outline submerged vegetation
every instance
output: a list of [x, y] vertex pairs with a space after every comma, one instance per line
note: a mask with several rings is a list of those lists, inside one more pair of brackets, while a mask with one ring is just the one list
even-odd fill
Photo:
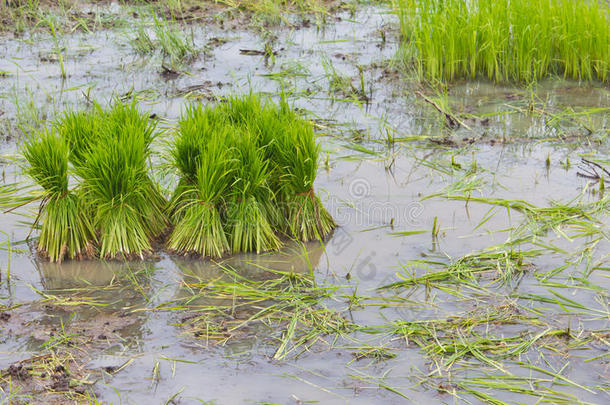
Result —
[[36, 132], [23, 146], [23, 155], [27, 163], [25, 171], [43, 190], [38, 220], [41, 228], [38, 250], [52, 261], [85, 257], [118, 258], [142, 258], [153, 251], [153, 247], [171, 227], [167, 245], [172, 251], [218, 257], [229, 253], [276, 250], [283, 246], [280, 238], [283, 234], [304, 241], [325, 238], [336, 225], [314, 192], [313, 185], [317, 172], [319, 153], [311, 124], [293, 112], [283, 100], [279, 106], [251, 94], [244, 97], [235, 96], [216, 107], [194, 105], [188, 106], [170, 146], [169, 163], [177, 172], [179, 182], [168, 203], [152, 177], [151, 146], [158, 134], [155, 122], [139, 111], [135, 101], [126, 104], [118, 100], [107, 110], [98, 105], [91, 111], [66, 113], [53, 127]]
[[432, 81], [482, 77], [498, 82], [512, 81], [527, 82], [537, 81], [550, 75], [560, 75], [570, 79], [607, 82], [610, 78], [610, 6], [607, 2], [594, 0], [422, 0], [399, 0], [400, 25], [402, 38], [401, 53], [404, 61], [413, 66], [420, 78]]

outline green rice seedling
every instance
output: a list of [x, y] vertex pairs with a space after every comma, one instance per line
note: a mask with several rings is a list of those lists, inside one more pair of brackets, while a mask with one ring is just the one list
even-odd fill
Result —
[[153, 53], [155, 51], [156, 45], [153, 40], [144, 26], [139, 26], [136, 32], [135, 37], [131, 40], [131, 44], [134, 48], [138, 54], [145, 55]]
[[267, 182], [269, 177], [268, 164], [261, 156], [261, 152], [252, 134], [239, 132], [234, 136], [235, 148], [235, 162], [234, 181], [231, 185], [231, 204], [227, 211], [227, 229], [232, 252], [244, 252], [255, 251], [259, 253], [263, 251], [279, 249], [282, 244], [276, 235], [269, 219], [270, 215], [274, 209], [271, 204], [274, 198], [274, 193], [269, 187]]
[[587, 81], [596, 80], [607, 82], [610, 77], [610, 7], [607, 2], [580, 0], [421, 0], [399, 0], [398, 8], [401, 25], [401, 58], [408, 64], [414, 67], [420, 78], [432, 81], [450, 81], [461, 78], [484, 77], [497, 82], [515, 81], [535, 82], [550, 75], [561, 75], [567, 78]]
[[16, 33], [21, 33], [39, 23], [42, 18], [40, 3], [40, 0], [28, 0], [24, 1], [4, 0], [0, 0], [0, 17], [3, 22], [0, 26], [0, 31], [7, 31], [13, 28]]
[[249, 94], [244, 96], [234, 96], [214, 107], [189, 106], [180, 120], [177, 134], [169, 152], [170, 165], [178, 171], [178, 185], [170, 201], [170, 216], [176, 225], [170, 240], [170, 248], [183, 253], [191, 252], [218, 257], [225, 253], [227, 244], [231, 252], [276, 250], [282, 245], [276, 233], [289, 233], [304, 241], [326, 236], [336, 225], [313, 190], [319, 152], [311, 125], [291, 110], [284, 101], [278, 105], [262, 101], [259, 96]]
[[53, 126], [60, 136], [67, 144], [70, 150], [69, 157], [70, 163], [76, 166], [83, 166], [86, 162], [87, 155], [91, 152], [91, 147], [98, 143], [102, 130], [102, 121], [100, 116], [93, 111], [89, 111], [73, 112], [69, 111], [64, 113], [61, 119]]
[[80, 196], [69, 190], [68, 167], [69, 147], [56, 133], [44, 130], [24, 144], [23, 154], [28, 164], [25, 172], [44, 190], [37, 220], [42, 223], [38, 246], [39, 253], [47, 256], [52, 262], [61, 262], [65, 257], [74, 258], [92, 255], [95, 234], [86, 209]]
[[223, 119], [214, 109], [197, 104], [190, 104], [186, 109], [179, 122], [178, 130], [170, 146], [168, 155], [166, 159], [170, 162], [170, 166], [175, 170], [179, 180], [170, 201], [169, 210], [172, 220], [177, 223], [180, 219], [180, 214], [184, 212], [179, 209], [184, 201], [191, 197], [196, 188], [198, 182], [197, 175], [202, 155], [206, 151], [206, 146], [211, 139], [221, 140], [225, 139], [227, 128], [223, 123]]
[[168, 248], [181, 252], [194, 252], [204, 256], [220, 257], [229, 250], [229, 245], [222, 222], [221, 211], [227, 191], [232, 181], [232, 163], [230, 159], [230, 150], [226, 149], [224, 141], [227, 132], [216, 132], [216, 137], [208, 142], [205, 148], [199, 149], [200, 145], [183, 146], [185, 153], [182, 160], [185, 179], [176, 198], [177, 207], [173, 218], [179, 218], [168, 242]]
[[162, 20], [155, 17], [154, 20], [154, 27], [156, 38], [162, 51], [164, 56], [170, 59], [172, 66], [177, 63], [184, 62], [191, 58], [196, 56], [198, 52], [192, 40], [187, 37], [180, 32], [172, 28]]
[[284, 212], [269, 212], [272, 222], [280, 229], [303, 241], [324, 238], [336, 225], [315, 194], [313, 186], [317, 173], [320, 149], [316, 143], [311, 124], [292, 111], [283, 98], [278, 105], [269, 102], [265, 103], [258, 96], [251, 94], [244, 97], [231, 98], [224, 108], [231, 122], [247, 126], [248, 130], [255, 134], [261, 154], [268, 162], [270, 175], [268, 181], [270, 188], [275, 191], [275, 202]]
[[168, 22], [153, 15], [153, 25], [151, 29], [145, 26], [140, 25], [137, 29], [134, 36], [130, 41], [132, 46], [138, 54], [145, 55], [153, 54], [158, 49], [164, 61], [169, 60], [169, 65], [173, 68], [182, 63], [187, 62], [196, 56], [200, 52], [196, 48], [192, 38], [190, 38], [171, 26]]
[[278, 175], [281, 181], [280, 190], [282, 203], [285, 209], [289, 231], [297, 238], [303, 241], [323, 238], [335, 228], [336, 224], [314, 191], [314, 183], [317, 173], [320, 147], [316, 144], [311, 124], [303, 120], [289, 111], [288, 107], [284, 104], [281, 109], [286, 117], [285, 129], [278, 138], [275, 158], [278, 168]]
[[151, 229], [146, 227], [146, 219], [151, 217], [146, 216], [143, 212], [154, 213], [154, 207], [150, 206], [147, 190], [143, 185], [146, 181], [145, 172], [136, 167], [130, 166], [127, 160], [128, 151], [124, 149], [125, 144], [116, 140], [99, 147], [89, 155], [90, 163], [79, 171], [79, 175], [83, 178], [83, 186], [86, 199], [94, 211], [94, 222], [100, 233], [100, 255], [105, 258], [113, 258], [120, 254], [131, 255], [140, 255], [151, 250], [149, 237]]
[[154, 137], [154, 124], [150, 123], [147, 117], [139, 112], [135, 104], [125, 105], [117, 101], [110, 110], [98, 112], [103, 122], [99, 140], [86, 155], [85, 164], [76, 167], [76, 172], [82, 180], [81, 186], [86, 200], [94, 212], [94, 223], [100, 234], [100, 255], [108, 259], [121, 255], [131, 256], [140, 255], [151, 250], [151, 240], [159, 236], [167, 226], [167, 220], [164, 213], [165, 201], [158, 188], [149, 175], [150, 145]]
[[54, 126], [69, 150], [69, 160], [79, 181], [78, 190], [92, 219], [92, 223], [99, 236], [99, 254], [105, 258], [113, 258], [121, 255], [129, 257], [140, 256], [151, 250], [151, 242], [163, 232], [168, 224], [164, 211], [166, 203], [158, 187], [150, 177], [149, 161], [151, 153], [150, 148], [155, 136], [155, 124], [149, 120], [147, 115], [140, 113], [135, 102], [126, 103], [116, 100], [107, 111], [97, 104], [92, 111], [75, 113], [67, 112]]

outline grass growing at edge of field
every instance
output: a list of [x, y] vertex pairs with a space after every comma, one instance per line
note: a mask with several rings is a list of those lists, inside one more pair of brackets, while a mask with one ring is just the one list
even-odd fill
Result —
[[554, 74], [578, 80], [607, 82], [610, 78], [610, 5], [604, 2], [581, 0], [473, 0], [398, 0], [398, 9], [402, 39], [400, 51], [402, 60], [415, 69], [420, 78], [432, 81], [450, 81], [461, 78], [484, 77], [497, 82], [532, 82]]

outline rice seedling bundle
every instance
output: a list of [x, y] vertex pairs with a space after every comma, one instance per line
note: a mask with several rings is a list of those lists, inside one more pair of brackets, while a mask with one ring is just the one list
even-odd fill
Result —
[[42, 200], [36, 222], [41, 222], [41, 230], [38, 242], [38, 251], [54, 262], [60, 262], [65, 258], [74, 258], [92, 255], [92, 244], [95, 240], [95, 234], [87, 212], [84, 208], [81, 196], [69, 190], [68, 167], [69, 150], [65, 142], [55, 133], [44, 130], [35, 137], [28, 140], [23, 149], [23, 154], [29, 164], [25, 172], [43, 189]]
[[195, 252], [203, 255], [220, 256], [227, 252], [259, 252], [278, 249], [282, 245], [278, 235], [285, 234], [305, 241], [326, 236], [336, 225], [313, 190], [319, 152], [311, 125], [289, 109], [285, 102], [276, 105], [251, 94], [241, 97], [231, 97], [213, 108], [197, 106], [188, 107], [179, 124], [179, 129], [170, 152], [171, 160], [179, 174], [179, 182], [171, 204], [172, 217], [178, 221], [170, 238], [169, 247], [181, 253]]
[[155, 124], [139, 111], [135, 102], [128, 104], [116, 101], [106, 110], [97, 105], [90, 111], [65, 113], [53, 126], [35, 134], [23, 147], [27, 174], [44, 190], [38, 220], [42, 223], [38, 249], [52, 260], [98, 256], [105, 259], [144, 257], [171, 227], [165, 244], [171, 251], [217, 257], [230, 253], [276, 250], [282, 246], [281, 236], [285, 235], [305, 241], [324, 238], [336, 226], [313, 189], [319, 153], [311, 124], [290, 109], [284, 100], [277, 105], [250, 94], [243, 97], [234, 97], [213, 107], [197, 105], [188, 106], [181, 118], [168, 155], [170, 166], [175, 169], [179, 179], [168, 203], [151, 175], [151, 148], [157, 134]]
[[[130, 257], [141, 257], [152, 250], [152, 241], [160, 235], [168, 225], [165, 213], [165, 201], [157, 186], [150, 177], [149, 159], [151, 152], [150, 147], [155, 135], [155, 126], [146, 115], [139, 112], [135, 103], [126, 104], [116, 100], [110, 109], [104, 110], [98, 106], [93, 111], [66, 114], [50, 129], [37, 134], [25, 145], [23, 154], [29, 164], [26, 172], [45, 190], [39, 216], [42, 222], [39, 250], [47, 252], [51, 261], [59, 261], [66, 255], [71, 258], [79, 256], [86, 250], [88, 256], [93, 255], [93, 245], [101, 258]], [[70, 182], [76, 185], [69, 189]]]
[[314, 192], [314, 183], [317, 173], [320, 149], [316, 143], [311, 124], [294, 112], [282, 97], [278, 105], [269, 102], [265, 103], [257, 96], [251, 94], [243, 97], [234, 97], [221, 106], [231, 121], [246, 127], [256, 136], [261, 155], [268, 161], [270, 174], [268, 182], [270, 187], [274, 192], [274, 204], [279, 208], [278, 212], [271, 212], [273, 225], [302, 241], [324, 238], [337, 225]]
[[312, 126], [301, 119], [288, 108], [283, 101], [279, 112], [283, 117], [285, 129], [279, 131], [280, 135], [277, 139], [274, 155], [277, 167], [277, 174], [279, 181], [279, 197], [285, 212], [289, 232], [297, 238], [303, 241], [319, 239], [330, 233], [336, 225], [333, 219], [323, 206], [319, 198], [314, 191], [314, 183], [317, 173], [320, 148], [315, 141]]
[[230, 205], [227, 215], [227, 221], [230, 238], [231, 252], [241, 252], [275, 250], [281, 246], [281, 242], [275, 234], [271, 225], [275, 208], [273, 204], [274, 196], [269, 186], [269, 179], [270, 173], [267, 161], [263, 159], [256, 140], [255, 135], [244, 130], [243, 134], [238, 132], [234, 137], [235, 143], [234, 153], [236, 157], [235, 162], [236, 169], [232, 186], [230, 190]]
[[170, 202], [170, 214], [175, 226], [167, 244], [170, 249], [180, 252], [194, 252], [204, 256], [220, 257], [230, 249], [221, 216], [221, 212], [224, 206], [227, 190], [231, 184], [233, 167], [230, 157], [230, 152], [226, 144], [227, 140], [231, 135], [221, 123], [215, 120], [213, 110], [199, 106], [190, 106], [180, 122], [179, 130], [171, 150], [172, 163], [178, 170], [180, 178], [178, 185]]
[[551, 75], [561, 75], [569, 79], [610, 81], [610, 6], [607, 2], [594, 0], [398, 0], [402, 39], [401, 50], [403, 60], [414, 65], [421, 79], [449, 81], [460, 78], [484, 77], [497, 82], [515, 81], [532, 82]]

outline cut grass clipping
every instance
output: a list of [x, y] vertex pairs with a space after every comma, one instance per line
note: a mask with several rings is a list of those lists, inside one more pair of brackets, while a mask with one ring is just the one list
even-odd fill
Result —
[[399, 0], [398, 8], [400, 17], [402, 42], [401, 51], [404, 60], [409, 64], [414, 64], [420, 79], [448, 81], [461, 78], [485, 77], [496, 82], [518, 81], [531, 82], [552, 75], [561, 75], [570, 79], [608, 82], [610, 78], [610, 6], [606, 1], [586, 0]]
[[152, 250], [151, 241], [160, 235], [168, 224], [164, 211], [166, 203], [157, 186], [151, 179], [149, 166], [150, 146], [155, 134], [155, 126], [146, 115], [139, 112], [135, 103], [126, 104], [116, 101], [108, 111], [96, 106], [94, 110], [78, 113], [67, 113], [51, 128], [35, 134], [23, 147], [23, 154], [27, 162], [26, 173], [44, 190], [38, 220], [42, 222], [38, 250], [52, 261], [60, 261], [66, 258], [90, 257], [95, 255], [95, 249], [101, 258], [119, 258], [141, 257]]
[[176, 225], [169, 239], [168, 247], [182, 254], [195, 253], [206, 256], [219, 257], [226, 253], [275, 250], [282, 246], [278, 234], [285, 234], [303, 241], [324, 238], [336, 225], [313, 191], [313, 184], [316, 176], [319, 148], [316, 144], [311, 124], [292, 112], [283, 99], [278, 105], [251, 94], [243, 97], [232, 97], [212, 108], [195, 105], [188, 107], [180, 120], [177, 134], [170, 151], [170, 163], [178, 172], [179, 182], [170, 204], [171, 217]]
[[36, 226], [40, 224], [39, 253], [55, 263], [67, 258], [99, 257], [105, 259], [142, 259], [153, 250], [153, 244], [171, 229], [166, 246], [176, 253], [218, 257], [229, 253], [277, 250], [282, 246], [281, 235], [305, 241], [324, 238], [336, 225], [314, 192], [313, 185], [316, 177], [319, 152], [311, 124], [293, 112], [283, 99], [278, 105], [251, 94], [243, 97], [233, 97], [215, 107], [196, 105], [188, 106], [170, 143], [169, 164], [178, 174], [179, 181], [168, 203], [153, 179], [151, 163], [151, 146], [157, 135], [155, 123], [139, 111], [135, 101], [127, 104], [117, 100], [107, 110], [97, 105], [90, 111], [65, 113], [51, 128], [35, 133], [22, 147], [26, 163], [25, 171], [43, 190]]

